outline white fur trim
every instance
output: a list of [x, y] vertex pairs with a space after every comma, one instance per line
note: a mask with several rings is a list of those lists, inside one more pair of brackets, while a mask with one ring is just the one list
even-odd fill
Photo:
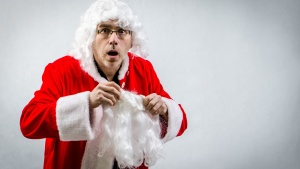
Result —
[[129, 63], [129, 58], [130, 57], [126, 56], [123, 61], [122, 64], [122, 65], [119, 71], [118, 79], [120, 80], [124, 78], [127, 71], [128, 71]]
[[114, 157], [110, 157], [106, 156], [101, 157], [98, 155], [99, 151], [97, 147], [99, 147], [101, 127], [101, 121], [103, 114], [103, 110], [102, 106], [100, 106], [92, 110], [91, 115], [91, 119], [93, 119], [92, 124], [93, 131], [95, 134], [95, 138], [92, 140], [88, 140], [86, 144], [85, 151], [82, 160], [81, 169], [98, 169], [96, 168], [105, 169], [112, 169]]
[[84, 155], [82, 161], [81, 169], [111, 169], [113, 168], [114, 158], [113, 156], [108, 156], [105, 154], [101, 157], [98, 156], [99, 151], [97, 147], [100, 146], [94, 144], [95, 142], [88, 141], [86, 145], [86, 147]]
[[71, 95], [59, 98], [57, 102], [56, 109], [56, 117], [59, 134], [60, 140], [65, 141], [73, 141], [86, 140], [90, 140], [94, 138], [94, 134], [93, 134], [90, 121], [89, 104], [89, 92], [84, 92], [73, 95]]
[[94, 58], [92, 57], [88, 57], [90, 58], [82, 57], [84, 58], [80, 58], [80, 64], [81, 68], [91, 76], [95, 81], [100, 82], [106, 82], [107, 80], [103, 77], [100, 75], [94, 62]]
[[174, 101], [170, 99], [164, 98], [164, 97], [162, 98], [166, 104], [168, 108], [168, 124], [167, 133], [163, 139], [162, 140], [164, 143], [171, 140], [176, 137], [181, 126], [182, 121], [183, 117], [182, 111], [181, 110], [178, 104]]

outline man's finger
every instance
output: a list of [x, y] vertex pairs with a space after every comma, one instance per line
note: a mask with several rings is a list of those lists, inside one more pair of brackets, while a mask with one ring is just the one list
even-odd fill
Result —
[[154, 95], [156, 96], [151, 99], [153, 100], [150, 100], [150, 101], [146, 107], [147, 110], [151, 110], [155, 105], [156, 107], [156, 104], [160, 101], [161, 97], [157, 95]]
[[120, 99], [121, 96], [120, 89], [115, 87], [119, 87], [118, 85], [114, 83], [110, 83], [110, 85], [104, 85], [106, 84], [102, 85], [99, 85], [98, 89], [110, 94], [113, 94], [114, 95], [116, 99]]
[[113, 104], [115, 103], [111, 100], [103, 96], [102, 97], [101, 96], [99, 100], [100, 104], [101, 104], [105, 103], [110, 105], [111, 106], [115, 105]]
[[103, 94], [103, 98], [104, 98], [111, 101], [113, 106], [117, 101], [116, 97], [112, 94], [104, 92], [103, 92], [102, 96]]
[[149, 108], [149, 112], [154, 115], [155, 115], [159, 114], [159, 110], [161, 110], [162, 102], [156, 102], [156, 103], [150, 110]]
[[144, 98], [143, 102], [146, 109], [147, 109], [147, 107], [152, 100], [156, 95], [157, 94], [153, 93], [149, 95]]

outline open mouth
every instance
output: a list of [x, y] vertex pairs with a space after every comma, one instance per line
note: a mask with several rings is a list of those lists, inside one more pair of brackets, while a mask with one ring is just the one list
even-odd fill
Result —
[[107, 54], [111, 56], [115, 56], [119, 54], [117, 53], [119, 52], [112, 50], [107, 53]]

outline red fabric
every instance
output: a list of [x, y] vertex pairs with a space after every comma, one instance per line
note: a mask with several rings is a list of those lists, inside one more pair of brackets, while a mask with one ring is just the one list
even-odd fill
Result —
[[[46, 138], [44, 162], [44, 169], [80, 169], [81, 165], [81, 161], [85, 150], [86, 141], [60, 141], [56, 121], [56, 103], [59, 98], [63, 96], [66, 96], [86, 91], [92, 91], [98, 83], [94, 79], [80, 68], [79, 61], [69, 56], [65, 56], [46, 66], [44, 73], [42, 77], [43, 82], [40, 90], [36, 91], [33, 98], [23, 109], [20, 121], [20, 127], [23, 134], [26, 138], [37, 139]], [[129, 91], [135, 92], [138, 94], [148, 95], [152, 93], [156, 93], [167, 98], [171, 98], [164, 90], [150, 62], [139, 57], [135, 57], [133, 54], [129, 53], [129, 68], [127, 73], [124, 78], [120, 80], [120, 86]], [[183, 115], [184, 116], [178, 136], [183, 133], [187, 126], [186, 116], [182, 108]], [[148, 168], [142, 165], [139, 169], [146, 169]]]

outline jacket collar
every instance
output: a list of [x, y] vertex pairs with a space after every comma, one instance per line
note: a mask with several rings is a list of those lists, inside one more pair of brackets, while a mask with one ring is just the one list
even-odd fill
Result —
[[[87, 73], [96, 81], [100, 83], [101, 82], [107, 82], [107, 80], [103, 77], [100, 75], [94, 62], [94, 58], [92, 57], [87, 58], [85, 57], [81, 57], [83, 58], [79, 58], [80, 65], [83, 70]], [[123, 60], [121, 67], [119, 70], [119, 72], [118, 79], [121, 80], [125, 77], [127, 70], [128, 72], [129, 64], [129, 55], [132, 53], [128, 53], [127, 57]]]

